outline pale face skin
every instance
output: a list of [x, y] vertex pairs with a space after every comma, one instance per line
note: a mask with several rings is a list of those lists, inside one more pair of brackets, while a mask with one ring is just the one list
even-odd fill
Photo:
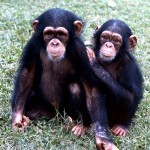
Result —
[[99, 52], [99, 56], [100, 60], [105, 61], [112, 62], [110, 61], [114, 60], [119, 51], [120, 47], [121, 48], [123, 41], [121, 35], [120, 35], [117, 33], [116, 33], [109, 31], [103, 31], [100, 37], [100, 42], [102, 46], [100, 48]]
[[50, 27], [46, 27], [43, 32], [43, 35], [46, 45], [47, 48], [46, 49], [49, 59], [53, 61], [59, 61], [64, 58], [65, 53], [66, 49], [67, 42], [69, 38], [69, 34], [67, 30], [63, 27], [56, 27], [58, 28]]

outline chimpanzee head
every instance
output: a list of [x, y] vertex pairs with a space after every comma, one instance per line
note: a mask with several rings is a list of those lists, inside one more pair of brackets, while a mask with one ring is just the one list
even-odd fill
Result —
[[55, 9], [50, 9], [45, 12], [33, 21], [33, 28], [36, 34], [43, 40], [47, 54], [50, 60], [54, 61], [58, 61], [62, 60], [65, 56], [66, 51], [68, 43], [71, 43], [75, 37], [79, 36], [82, 30], [83, 24], [83, 23], [80, 18], [77, 17], [77, 16], [70, 12], [69, 11], [57, 8], [53, 8]]
[[103, 24], [102, 26], [95, 31], [94, 37], [95, 45], [94, 49], [101, 61], [110, 62], [116, 59], [116, 57], [126, 56], [125, 55], [126, 52], [127, 54], [129, 50], [134, 49], [137, 43], [137, 39], [135, 35], [132, 35], [131, 29], [129, 27], [126, 23], [120, 20], [116, 20], [112, 19]]

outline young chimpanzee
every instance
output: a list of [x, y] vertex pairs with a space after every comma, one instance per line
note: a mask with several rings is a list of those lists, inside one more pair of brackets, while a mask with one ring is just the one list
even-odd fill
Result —
[[[82, 30], [83, 24], [82, 20], [78, 17], [69, 11], [57, 8], [53, 8], [46, 11], [33, 21], [33, 25], [34, 33], [31, 38], [28, 42], [22, 54], [13, 92], [12, 99], [12, 127], [22, 129], [26, 128], [29, 123], [29, 119], [34, 119], [45, 116], [51, 116], [55, 115], [56, 108], [61, 113], [65, 107], [67, 112], [71, 117], [76, 119], [78, 117], [76, 108], [74, 108], [74, 102], [71, 101], [72, 97], [70, 93], [70, 88], [71, 84], [75, 82], [80, 84], [80, 85], [83, 90], [81, 105], [81, 110], [83, 111], [83, 115], [84, 125], [89, 125], [90, 120], [86, 106], [86, 96], [84, 88], [88, 89], [90, 87], [90, 83], [92, 84], [97, 82], [96, 77], [93, 72], [90, 65], [87, 55], [85, 46], [80, 37], [80, 34]], [[80, 135], [83, 131], [80, 126], [76, 126], [73, 130], [75, 134]]]
[[[131, 53], [137, 44], [137, 40], [136, 36], [132, 34], [131, 30], [126, 23], [120, 20], [111, 19], [103, 24], [100, 28], [96, 29], [94, 36], [94, 45], [93, 49], [96, 56], [93, 55], [93, 51], [88, 50], [88, 54], [92, 65], [96, 75], [102, 82], [104, 89], [100, 89], [104, 95], [103, 101], [105, 101], [105, 105], [106, 109], [101, 113], [103, 120], [102, 120], [105, 125], [107, 131], [107, 123], [112, 131], [114, 135], [124, 136], [126, 135], [139, 104], [143, 96], [143, 78], [141, 72], [137, 63], [135, 59]], [[101, 145], [105, 147], [105, 143], [100, 141]], [[102, 137], [103, 142], [103, 135], [99, 135]]]
[[[56, 114], [55, 110], [57, 109], [61, 114], [65, 108], [68, 115], [75, 119], [79, 116], [78, 112], [82, 112], [81, 113], [83, 120], [83, 127], [79, 125], [75, 125], [72, 129], [73, 133], [78, 136], [85, 132], [86, 127], [90, 125], [91, 119], [95, 126], [95, 131], [96, 139], [101, 140], [101, 136], [104, 128], [102, 126], [103, 123], [99, 112], [103, 110], [103, 100], [100, 104], [100, 95], [96, 87], [101, 85], [101, 82], [94, 73], [90, 64], [86, 51], [86, 47], [80, 37], [80, 34], [82, 30], [83, 24], [82, 20], [71, 12], [58, 8], [54, 8], [46, 11], [33, 21], [34, 32], [31, 38], [26, 45], [21, 57], [20, 64], [16, 78], [12, 98], [12, 127], [17, 128], [22, 130], [28, 126], [30, 119], [34, 119], [39, 118], [44, 116], [49, 117], [53, 116]], [[79, 89], [74, 87], [75, 83], [79, 84]], [[96, 142], [98, 147], [102, 143]], [[105, 146], [113, 145], [113, 143], [109, 143]], [[76, 91], [80, 95], [75, 95]], [[100, 105], [102, 108], [101, 110]]]

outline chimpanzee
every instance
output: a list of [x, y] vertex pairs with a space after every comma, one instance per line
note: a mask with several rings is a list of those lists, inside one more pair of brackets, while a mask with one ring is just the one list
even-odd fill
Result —
[[[133, 35], [131, 30], [128, 25], [124, 22], [120, 20], [116, 19], [111, 19], [106, 22], [99, 28], [97, 28], [94, 34], [93, 40], [94, 44], [93, 48], [94, 52], [88, 48], [87, 50], [90, 61], [94, 71], [97, 76], [102, 82], [103, 88], [100, 89], [102, 97], [101, 101], [105, 101], [103, 112], [101, 110], [101, 116], [104, 127], [104, 132], [108, 133], [107, 124], [111, 129], [113, 134], [117, 136], [125, 136], [131, 124], [136, 111], [141, 100], [143, 96], [143, 78], [139, 67], [134, 57], [131, 53], [135, 47], [137, 43], [137, 39], [135, 35]], [[102, 135], [109, 135], [104, 133], [100, 135], [101, 141], [98, 139], [100, 147], [104, 147], [104, 150], [108, 142], [110, 138]], [[110, 146], [110, 150], [114, 148]]]
[[[95, 82], [96, 79], [90, 65], [86, 52], [86, 48], [80, 37], [80, 33], [81, 33], [84, 22], [78, 17], [74, 14], [66, 10], [61, 9], [57, 8], [53, 8], [46, 11], [33, 21], [32, 27], [33, 25], [34, 32], [31, 38], [25, 47], [20, 60], [20, 65], [17, 74], [14, 88], [12, 98], [12, 127], [22, 129], [26, 128], [29, 122], [29, 119], [34, 119], [39, 118], [45, 116], [55, 116], [55, 110], [58, 109], [60, 113], [66, 108], [66, 110], [71, 117], [76, 119], [78, 116], [74, 107], [74, 105], [71, 101], [70, 87], [72, 83], [77, 82], [84, 91], [84, 87], [86, 87], [88, 81], [90, 88], [90, 83]], [[88, 113], [86, 106], [85, 95], [84, 93], [82, 97], [81, 107], [83, 106], [82, 110], [86, 112], [85, 115], [86, 119], [82, 119], [87, 123], [84, 124], [89, 124]], [[81, 128], [76, 126], [75, 133], [82, 134]], [[84, 86], [83, 85], [83, 79], [84, 80]]]
[[[42, 117], [51, 117], [55, 115], [56, 108], [61, 114], [65, 108], [68, 115], [72, 117], [73, 119], [78, 117], [78, 113], [81, 109], [81, 114], [83, 119], [83, 123], [84, 127], [90, 126], [91, 121], [96, 124], [95, 128], [95, 132], [98, 138], [101, 126], [100, 121], [101, 119], [98, 113], [100, 109], [99, 93], [92, 96], [92, 92], [93, 90], [97, 91], [97, 86], [101, 85], [101, 81], [97, 77], [92, 69], [89, 61], [84, 43], [81, 39], [80, 34], [82, 30], [84, 23], [79, 17], [72, 13], [66, 10], [58, 8], [54, 8], [46, 11], [33, 21], [33, 26], [34, 32], [31, 38], [25, 47], [23, 52], [21, 56], [20, 63], [17, 74], [14, 86], [12, 97], [12, 127], [14, 128], [23, 129], [27, 127], [30, 119], [34, 119]], [[78, 84], [80, 88], [79, 100], [80, 106], [76, 103], [76, 97], [73, 96], [71, 92], [72, 86], [75, 82]], [[80, 135], [84, 132], [84, 128], [81, 126], [75, 125], [71, 131], [76, 135]]]

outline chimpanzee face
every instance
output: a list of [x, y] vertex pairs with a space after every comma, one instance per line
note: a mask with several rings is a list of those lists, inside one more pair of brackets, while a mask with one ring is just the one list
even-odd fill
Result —
[[103, 31], [100, 36], [100, 44], [101, 46], [99, 52], [99, 56], [100, 60], [104, 61], [108, 61], [109, 62], [113, 60], [114, 60], [120, 49], [123, 43], [123, 40], [120, 34], [114, 32], [108, 31]]
[[58, 28], [50, 27], [46, 27], [43, 32], [43, 37], [46, 45], [46, 49], [49, 59], [54, 61], [58, 61], [64, 58], [65, 53], [67, 44], [69, 38], [69, 34], [66, 28], [62, 27], [56, 27]]
[[[69, 31], [64, 27], [59, 27], [47, 26], [43, 31], [43, 38], [45, 42], [46, 50], [48, 58], [53, 61], [58, 62], [56, 61], [61, 61], [65, 56], [67, 46], [69, 39]], [[78, 36], [82, 30], [83, 25], [81, 21], [77, 20], [75, 20], [73, 26], [71, 27], [75, 29], [75, 35]], [[37, 20], [35, 20], [32, 25], [35, 32], [37, 32], [37, 28], [39, 21]]]

